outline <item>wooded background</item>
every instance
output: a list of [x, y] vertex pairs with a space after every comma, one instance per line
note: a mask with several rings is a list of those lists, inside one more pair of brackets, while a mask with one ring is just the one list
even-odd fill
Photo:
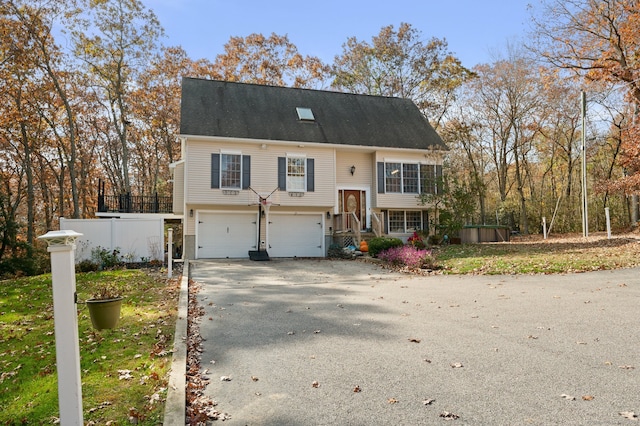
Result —
[[182, 47], [162, 44], [163, 28], [154, 13], [137, 0], [4, 0], [0, 6], [0, 263], [30, 258], [36, 236], [58, 227], [58, 218], [93, 218], [97, 207], [98, 180], [107, 181], [107, 194], [171, 195], [169, 164], [179, 158], [180, 80], [184, 76], [409, 98], [416, 103], [450, 147], [444, 174], [443, 193], [435, 200], [444, 213], [462, 223], [510, 225], [524, 233], [541, 232], [541, 218], [554, 219], [553, 232], [579, 232], [581, 228], [581, 169], [582, 141], [580, 95], [583, 90], [588, 99], [586, 132], [587, 186], [590, 230], [604, 230], [604, 209], [609, 206], [614, 229], [627, 229], [637, 221], [637, 191], [640, 179], [638, 119], [640, 96], [640, 5], [634, 0], [544, 0], [531, 11], [531, 24], [524, 43], [506, 44], [491, 62], [468, 68], [449, 50], [445, 39], [426, 35], [409, 23], [390, 24], [369, 40], [347, 39], [330, 65], [300, 52], [287, 36], [254, 34], [231, 38], [216, 58], [189, 58]]

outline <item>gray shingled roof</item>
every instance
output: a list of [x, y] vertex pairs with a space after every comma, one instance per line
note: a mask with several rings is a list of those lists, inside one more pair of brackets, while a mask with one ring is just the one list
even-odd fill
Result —
[[[180, 133], [184, 135], [211, 136], [318, 143], [340, 144], [358, 146], [388, 147], [414, 149], [424, 149], [428, 148], [447, 149], [442, 140], [412, 101], [407, 99], [350, 94], [335, 92], [270, 86], [188, 78], [182, 78], [181, 120]], [[295, 107], [310, 108], [315, 116], [315, 122], [300, 121]]]

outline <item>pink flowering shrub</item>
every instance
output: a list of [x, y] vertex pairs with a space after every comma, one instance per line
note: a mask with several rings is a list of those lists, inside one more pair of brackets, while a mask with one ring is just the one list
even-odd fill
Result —
[[380, 259], [393, 265], [402, 266], [406, 266], [411, 269], [418, 269], [422, 268], [427, 269], [433, 269], [435, 266], [435, 259], [431, 250], [417, 248], [412, 245], [406, 245], [399, 247], [393, 247], [378, 253], [377, 257]]

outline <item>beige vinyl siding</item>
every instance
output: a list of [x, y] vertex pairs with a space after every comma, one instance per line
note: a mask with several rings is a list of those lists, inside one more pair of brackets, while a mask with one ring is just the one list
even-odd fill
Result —
[[330, 149], [281, 145], [269, 143], [264, 148], [259, 144], [245, 144], [226, 141], [222, 142], [187, 141], [187, 160], [188, 164], [187, 179], [187, 204], [246, 206], [255, 197], [250, 190], [241, 190], [236, 194], [225, 194], [223, 189], [211, 189], [211, 154], [232, 151], [251, 156], [251, 187], [261, 193], [269, 193], [278, 187], [277, 167], [278, 157], [285, 157], [289, 154], [302, 155], [314, 159], [315, 181], [315, 187], [313, 192], [306, 192], [300, 197], [294, 197], [285, 192], [277, 191], [269, 201], [286, 206], [320, 206], [324, 207], [333, 205], [335, 181], [334, 150]]
[[173, 172], [173, 210], [174, 214], [183, 214], [184, 204], [184, 162], [180, 162], [182, 163], [177, 164]]
[[267, 148], [267, 151], [271, 151], [269, 156], [265, 156], [265, 160], [270, 162], [271, 166], [268, 172], [269, 178], [275, 178], [275, 183], [274, 187], [277, 186], [277, 158], [289, 155], [304, 155], [308, 158], [313, 158], [314, 162], [315, 188], [313, 192], [305, 192], [302, 197], [294, 197], [285, 192], [280, 192], [280, 206], [294, 206], [298, 207], [311, 206], [328, 207], [333, 205], [334, 196], [335, 180], [334, 150], [330, 148], [310, 147], [273, 146]]
[[378, 203], [377, 207], [383, 209], [412, 209], [417, 210], [431, 206], [426, 205], [422, 206], [417, 198], [417, 194], [402, 194], [394, 193], [392, 194], [377, 194]]
[[[351, 186], [359, 188], [366, 187], [373, 187], [373, 182], [374, 174], [372, 166], [372, 154], [360, 152], [338, 150], [336, 153], [336, 185], [341, 188]], [[354, 175], [352, 177], [350, 170], [352, 165], [356, 167]]]

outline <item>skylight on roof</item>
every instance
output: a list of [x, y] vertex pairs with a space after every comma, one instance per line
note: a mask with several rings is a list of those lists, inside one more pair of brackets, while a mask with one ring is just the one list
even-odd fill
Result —
[[298, 115], [299, 120], [304, 121], [315, 121], [315, 118], [311, 108], [301, 107], [296, 107], [296, 111]]

